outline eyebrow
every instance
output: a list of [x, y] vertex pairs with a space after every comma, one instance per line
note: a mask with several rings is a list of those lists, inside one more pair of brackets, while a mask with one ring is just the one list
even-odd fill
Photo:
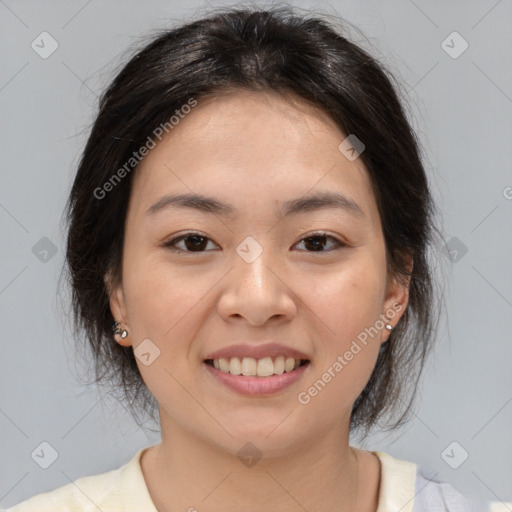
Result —
[[[362, 208], [352, 199], [342, 194], [335, 192], [324, 192], [283, 202], [281, 213], [283, 217], [306, 213], [323, 209], [335, 208], [343, 210], [357, 217], [365, 218]], [[163, 197], [156, 202], [146, 211], [146, 215], [152, 215], [169, 207], [188, 208], [197, 210], [203, 212], [232, 218], [236, 216], [237, 211], [234, 207], [217, 199], [203, 195], [189, 193], [191, 194], [170, 194]]]

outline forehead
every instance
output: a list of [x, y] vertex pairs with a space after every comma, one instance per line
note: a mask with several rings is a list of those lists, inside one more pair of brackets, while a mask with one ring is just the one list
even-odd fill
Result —
[[319, 191], [339, 191], [356, 201], [369, 219], [375, 222], [378, 216], [368, 174], [361, 160], [349, 161], [337, 147], [346, 137], [332, 119], [323, 111], [293, 97], [283, 97], [273, 93], [235, 92], [197, 101], [198, 105], [180, 119], [170, 132], [140, 163], [134, 178], [132, 206], [140, 210], [148, 208], [166, 193], [194, 193], [217, 197], [227, 203], [238, 203], [238, 207], [274, 207], [281, 202]]

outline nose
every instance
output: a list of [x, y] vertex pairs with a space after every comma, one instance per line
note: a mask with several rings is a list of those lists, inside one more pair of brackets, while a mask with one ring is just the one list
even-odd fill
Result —
[[286, 276], [283, 275], [282, 267], [270, 253], [265, 250], [255, 261], [247, 262], [236, 253], [233, 263], [234, 267], [223, 282], [224, 286], [217, 307], [218, 312], [227, 322], [244, 321], [253, 326], [262, 326], [269, 322], [289, 322], [297, 312], [296, 297], [292, 290], [292, 283], [287, 282]]

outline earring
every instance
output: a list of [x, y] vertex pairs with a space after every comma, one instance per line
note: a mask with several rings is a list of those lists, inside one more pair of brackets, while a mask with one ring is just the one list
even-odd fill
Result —
[[386, 326], [385, 326], [387, 330], [391, 332], [393, 330], [393, 326], [390, 324], [386, 324]]
[[115, 321], [112, 327], [112, 330], [114, 334], [114, 336], [119, 335], [121, 339], [127, 338], [128, 332], [126, 329], [121, 329], [120, 327], [120, 323], [119, 321]]

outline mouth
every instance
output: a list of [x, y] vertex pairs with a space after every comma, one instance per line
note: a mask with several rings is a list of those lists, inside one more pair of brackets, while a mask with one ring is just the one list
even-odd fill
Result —
[[295, 348], [271, 341], [265, 343], [252, 341], [228, 346], [206, 355], [203, 361], [203, 367], [214, 381], [240, 394], [253, 397], [264, 396], [280, 393], [291, 387], [307, 374], [312, 361], [308, 354]]
[[208, 359], [204, 360], [204, 367], [215, 382], [219, 383], [237, 393], [251, 397], [262, 397], [274, 395], [283, 392], [301, 379], [308, 369], [311, 362], [307, 359], [298, 359], [291, 357], [278, 356], [274, 357], [267, 356], [259, 359], [248, 357], [239, 357]]
[[311, 362], [307, 359], [302, 359], [280, 355], [273, 357], [268, 356], [258, 359], [250, 357], [239, 358], [239, 357], [207, 359], [203, 362], [208, 365], [223, 373], [243, 377], [256, 377], [267, 378], [286, 373], [292, 373]]

